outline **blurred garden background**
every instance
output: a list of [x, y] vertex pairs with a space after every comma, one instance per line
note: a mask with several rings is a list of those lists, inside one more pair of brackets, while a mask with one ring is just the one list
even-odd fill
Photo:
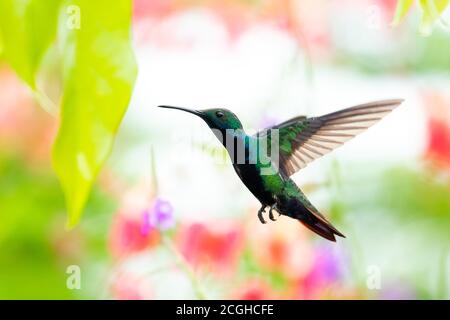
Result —
[[[60, 15], [59, 21], [37, 20], [39, 28], [18, 27], [10, 13], [14, 1], [0, 0], [0, 209], [0, 299], [440, 299], [450, 299], [450, 26], [450, 9], [444, 10], [449, 1], [399, 1], [412, 4], [407, 13], [395, 22], [397, 4], [396, 0], [227, 0], [223, 1], [173, 0], [98, 1], [88, 11], [89, 1], [48, 1]], [[260, 204], [241, 183], [213, 135], [201, 120], [180, 112], [155, 108], [162, 104], [202, 109], [221, 107], [233, 110], [251, 132], [300, 114], [319, 115], [361, 103], [388, 98], [404, 98], [405, 102], [376, 126], [292, 176], [314, 204], [347, 238], [329, 243], [286, 216], [262, 226], [256, 216]], [[77, 165], [85, 179], [93, 182], [92, 191], [78, 179], [66, 156], [76, 149]], [[69, 286], [70, 266], [79, 266], [81, 286], [76, 289]], [[33, 60], [34, 64], [24, 65], [19, 45], [28, 41]], [[113, 146], [111, 155], [100, 153], [105, 165], [92, 167], [95, 150]], [[40, 33], [53, 24], [57, 30], [43, 51]], [[118, 113], [114, 119], [99, 127], [97, 107], [105, 114]], [[78, 13], [80, 19], [65, 27], [61, 15]], [[83, 211], [82, 200], [73, 200], [78, 185], [88, 200]], [[21, 10], [32, 3], [36, 14], [40, 1], [21, 1]], [[126, 42], [130, 33], [132, 53], [114, 36]], [[432, 3], [431, 18], [426, 16], [426, 3]], [[45, 18], [49, 10], [33, 18]], [[134, 82], [134, 59], [138, 76]], [[90, 36], [95, 29], [100, 36]]]

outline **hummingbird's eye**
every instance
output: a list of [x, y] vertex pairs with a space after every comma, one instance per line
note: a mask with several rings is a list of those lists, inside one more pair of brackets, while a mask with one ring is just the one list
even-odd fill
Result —
[[216, 114], [217, 117], [219, 118], [223, 117], [224, 113], [220, 111], [217, 111]]

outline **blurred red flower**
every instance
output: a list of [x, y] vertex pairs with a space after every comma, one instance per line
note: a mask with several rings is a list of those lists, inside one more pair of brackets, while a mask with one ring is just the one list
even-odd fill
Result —
[[232, 299], [243, 300], [264, 300], [275, 299], [276, 295], [268, 284], [260, 280], [250, 280], [235, 291], [231, 296]]
[[427, 144], [425, 152], [425, 157], [431, 160], [436, 165], [445, 169], [450, 169], [450, 99], [436, 93], [431, 93], [429, 92], [424, 94], [424, 99], [426, 107], [427, 117], [427, 128], [428, 132], [427, 139]]
[[200, 223], [194, 223], [187, 226], [182, 227], [178, 236], [177, 242], [181, 252], [189, 263], [197, 267], [204, 267], [211, 271], [222, 273], [231, 273], [236, 267], [242, 244], [242, 233], [240, 229], [233, 225], [224, 224], [220, 224], [212, 226], [208, 226]]
[[[154, 198], [154, 195], [148, 187], [144, 185], [138, 185], [132, 188], [128, 188], [126, 192], [121, 194], [121, 206], [113, 219], [110, 229], [109, 240], [109, 247], [111, 252], [114, 257], [119, 258], [129, 254], [138, 252], [147, 248], [157, 246], [160, 242], [160, 232], [159, 223], [172, 222], [162, 218], [169, 218], [165, 214], [167, 209], [172, 209], [169, 203], [158, 198]], [[156, 212], [158, 215], [158, 225], [151, 224], [150, 218]]]
[[156, 229], [152, 229], [146, 233], [142, 233], [142, 221], [119, 213], [113, 220], [110, 230], [109, 245], [111, 253], [114, 257], [119, 258], [132, 253], [138, 252], [146, 248], [155, 246], [159, 243], [160, 237], [159, 231]]
[[254, 217], [256, 210], [251, 210], [250, 219], [247, 226], [246, 231], [251, 251], [259, 265], [268, 271], [275, 272], [279, 272], [289, 279], [303, 278], [308, 273], [312, 266], [313, 251], [307, 234], [300, 224], [287, 217], [281, 217], [269, 228], [259, 223]]

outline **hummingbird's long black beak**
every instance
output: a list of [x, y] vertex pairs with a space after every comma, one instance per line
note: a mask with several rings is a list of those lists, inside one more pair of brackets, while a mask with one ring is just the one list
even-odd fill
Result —
[[203, 115], [202, 112], [199, 111], [186, 108], [173, 106], [172, 106], [161, 105], [157, 107], [163, 108], [174, 109], [183, 111], [194, 114], [200, 117], [204, 116]]

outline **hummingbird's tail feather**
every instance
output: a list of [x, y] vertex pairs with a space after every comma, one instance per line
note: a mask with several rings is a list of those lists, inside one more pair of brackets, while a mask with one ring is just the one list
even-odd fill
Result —
[[320, 235], [325, 238], [331, 241], [336, 242], [335, 235], [345, 238], [345, 236], [339, 231], [313, 206], [308, 202], [309, 205], [304, 207], [307, 209], [308, 213], [306, 217], [300, 220], [304, 226]]
[[308, 222], [300, 220], [301, 223], [307, 228], [312, 231], [328, 240], [335, 242], [336, 242], [336, 240], [333, 232], [324, 224], [319, 221], [316, 223], [312, 224]]
[[285, 187], [282, 193], [277, 195], [276, 200], [277, 200], [276, 207], [280, 213], [300, 221], [307, 228], [328, 240], [335, 242], [336, 240], [335, 235], [345, 238], [345, 236], [332, 225], [311, 203], [298, 187], [293, 180], [290, 179], [285, 182]]
[[299, 219], [300, 222], [306, 227], [312, 231], [325, 238], [331, 241], [336, 242], [335, 235], [345, 238], [345, 236], [340, 232], [329, 222], [323, 219], [319, 219], [316, 215], [311, 214], [305, 219]]
[[314, 225], [319, 225], [319, 224], [325, 228], [329, 229], [332, 233], [344, 238], [346, 237], [338, 230], [314, 207], [310, 204], [310, 206], [306, 207], [311, 214], [312, 216], [310, 217]]

